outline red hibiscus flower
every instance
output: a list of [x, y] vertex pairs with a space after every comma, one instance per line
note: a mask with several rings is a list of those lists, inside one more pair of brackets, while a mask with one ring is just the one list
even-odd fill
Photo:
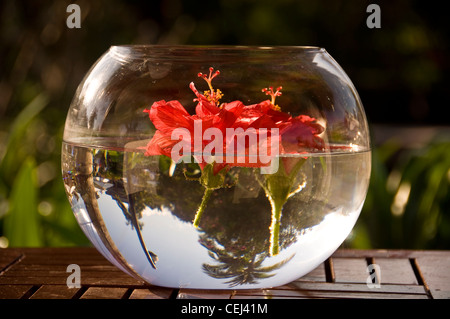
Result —
[[[261, 140], [268, 145], [267, 156], [278, 155], [272, 153], [274, 145], [279, 146], [279, 135], [273, 141], [271, 129], [278, 129], [287, 127], [290, 115], [274, 110], [269, 101], [265, 101], [255, 105], [246, 106], [240, 101], [235, 101], [217, 106], [219, 98], [223, 95], [219, 90], [215, 91], [211, 85], [211, 81], [218, 73], [212, 74], [207, 78], [200, 74], [207, 82], [211, 90], [201, 95], [191, 82], [190, 87], [197, 97], [194, 101], [198, 101], [195, 115], [190, 115], [178, 101], [156, 101], [147, 112], [157, 131], [147, 146], [145, 155], [165, 155], [171, 157], [174, 146], [184, 143], [184, 147], [178, 147], [184, 150], [188, 149], [196, 160], [202, 170], [208, 163], [201, 154], [207, 145], [211, 143], [211, 139], [204, 138], [206, 132], [211, 129], [217, 129], [222, 139], [222, 143], [214, 148], [214, 154], [219, 160], [213, 163], [213, 173], [216, 174], [224, 168], [228, 168], [232, 166], [251, 167], [261, 167], [269, 165], [266, 158], [263, 162], [259, 156]], [[185, 129], [189, 134], [173, 136], [176, 129]], [[237, 145], [241, 137], [244, 142], [246, 137], [249, 142], [243, 145]], [[233, 129], [234, 134], [230, 134], [227, 129]], [[251, 141], [258, 141], [257, 145], [252, 145]], [[230, 149], [236, 153], [230, 154]], [[241, 153], [236, 152], [241, 149]]]
[[[145, 155], [165, 155], [171, 157], [174, 146], [183, 142], [185, 151], [186, 147], [196, 160], [202, 170], [208, 164], [201, 154], [203, 150], [211, 141], [203, 138], [208, 129], [217, 129], [223, 137], [226, 135], [226, 128], [232, 128], [236, 120], [244, 105], [238, 101], [226, 104], [220, 109], [216, 106], [209, 103], [199, 103], [197, 107], [197, 111], [195, 115], [190, 115], [178, 101], [158, 101], [153, 104], [150, 110], [144, 110], [149, 113], [149, 117], [157, 130], [147, 146]], [[188, 134], [174, 138], [173, 134], [176, 129], [185, 129]], [[214, 174], [227, 166], [226, 163], [216, 163], [214, 166]], [[223, 151], [226, 145], [222, 143], [222, 150], [215, 149], [215, 154], [220, 155]], [[210, 107], [209, 111], [206, 107]], [[197, 145], [200, 149], [196, 149]]]
[[[272, 87], [261, 90], [272, 98], [253, 105], [245, 105], [240, 101], [218, 104], [223, 95], [221, 91], [213, 89], [211, 82], [220, 73], [210, 68], [209, 76], [198, 73], [207, 83], [210, 89], [201, 94], [191, 82], [189, 86], [196, 96], [195, 115], [190, 115], [178, 101], [155, 101], [150, 109], [145, 110], [157, 130], [145, 149], [145, 155], [165, 155], [174, 159], [174, 154], [178, 159], [185, 155], [192, 155], [201, 168], [202, 174], [198, 181], [205, 187], [205, 193], [194, 220], [194, 226], [197, 227], [213, 190], [224, 187], [226, 173], [230, 167], [267, 167], [272, 163], [266, 158], [279, 159], [275, 156], [286, 154], [301, 154], [310, 153], [312, 149], [321, 151], [325, 146], [319, 135], [325, 130], [315, 119], [305, 115], [294, 117], [287, 113], [282, 112], [275, 102], [276, 97], [281, 95], [281, 86], [274, 92]], [[267, 194], [277, 206], [273, 211], [272, 242], [277, 242], [278, 231], [281, 208], [286, 201], [296, 173], [304, 161], [301, 157], [282, 157], [283, 169], [281, 173], [274, 172], [273, 177], [267, 177], [263, 185]], [[202, 155], [207, 149], [213, 160]], [[277, 252], [275, 244], [272, 251]], [[259, 156], [263, 153], [265, 157]]]

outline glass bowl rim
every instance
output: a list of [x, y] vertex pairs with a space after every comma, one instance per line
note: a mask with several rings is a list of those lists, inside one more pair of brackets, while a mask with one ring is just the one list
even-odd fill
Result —
[[174, 45], [152, 44], [126, 44], [122, 45], [111, 45], [107, 53], [111, 56], [121, 61], [125, 62], [136, 59], [150, 59], [157, 58], [162, 61], [177, 60], [183, 61], [185, 60], [208, 59], [234, 59], [246, 61], [254, 58], [261, 59], [280, 59], [301, 54], [311, 55], [322, 54], [327, 55], [328, 53], [324, 48], [316, 46], [267, 46], [245, 45]]
[[184, 50], [191, 51], [189, 50], [222, 51], [243, 51], [247, 50], [268, 51], [281, 51], [285, 50], [294, 51], [326, 51], [323, 47], [311, 45], [300, 46], [290, 45], [193, 45], [185, 44], [187, 45], [179, 44], [174, 45], [158, 44], [118, 44], [116, 45], [111, 45], [109, 49], [118, 49], [122, 48], [133, 49], [155, 49], [178, 50]]

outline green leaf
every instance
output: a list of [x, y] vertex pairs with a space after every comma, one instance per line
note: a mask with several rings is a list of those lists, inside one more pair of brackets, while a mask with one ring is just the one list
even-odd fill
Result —
[[49, 100], [46, 94], [42, 93], [35, 97], [19, 114], [15, 119], [11, 126], [7, 144], [6, 151], [4, 154], [0, 154], [0, 176], [2, 176], [4, 180], [12, 180], [17, 170], [18, 160], [22, 160], [24, 158], [18, 158], [17, 149], [17, 145], [19, 145], [26, 134], [26, 131], [29, 125], [33, 120], [48, 104]]
[[11, 247], [33, 247], [42, 246], [43, 241], [40, 231], [40, 221], [37, 209], [38, 188], [35, 168], [36, 164], [32, 158], [27, 158], [22, 165], [12, 187], [10, 201], [10, 209], [4, 220], [4, 235], [8, 240]]

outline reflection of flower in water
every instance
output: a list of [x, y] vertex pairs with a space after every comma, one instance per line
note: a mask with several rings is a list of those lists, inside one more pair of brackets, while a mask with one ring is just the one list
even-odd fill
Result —
[[210, 276], [217, 279], [231, 279], [225, 282], [231, 287], [247, 284], [256, 284], [261, 280], [275, 276], [272, 272], [280, 268], [290, 260], [292, 259], [294, 255], [282, 261], [269, 266], [261, 266], [269, 254], [264, 250], [259, 250], [257, 246], [251, 245], [240, 245], [237, 243], [231, 243], [227, 246], [222, 246], [205, 234], [200, 235], [200, 242], [204, 247], [208, 249], [208, 255], [218, 263], [214, 264], [202, 264], [203, 271]]

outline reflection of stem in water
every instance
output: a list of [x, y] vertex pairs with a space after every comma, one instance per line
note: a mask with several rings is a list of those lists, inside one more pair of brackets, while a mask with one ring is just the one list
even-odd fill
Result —
[[195, 215], [193, 223], [194, 227], [198, 227], [200, 222], [201, 217], [206, 208], [207, 203], [213, 191], [220, 188], [226, 187], [225, 179], [229, 169], [223, 168], [218, 172], [214, 172], [215, 162], [211, 163], [213, 164], [208, 164], [203, 168], [202, 173], [198, 181], [205, 187], [205, 191], [203, 196], [202, 201]]
[[[276, 173], [268, 175], [264, 175], [264, 179], [256, 178], [264, 190], [272, 208], [271, 213], [270, 240], [270, 253], [272, 257], [279, 253], [279, 237], [280, 223], [283, 207], [290, 197], [302, 190], [304, 188], [305, 182], [293, 191], [292, 189], [296, 181], [298, 172], [306, 160], [305, 158], [286, 158], [284, 163], [281, 159], [278, 171]], [[285, 170], [287, 165], [290, 167], [290, 171]]]
[[196, 213], [193, 223], [194, 227], [198, 227], [200, 222], [200, 220], [204, 211], [205, 210], [210, 197], [214, 190], [209, 188], [206, 188], [203, 196], [202, 201]]
[[273, 201], [271, 197], [269, 197], [272, 209], [271, 216], [271, 224], [269, 229], [270, 231], [270, 253], [273, 257], [273, 255], [277, 255], [279, 251], [279, 234], [281, 214], [284, 203], [281, 203]]
[[301, 184], [293, 191], [288, 195], [285, 201], [274, 201], [272, 197], [268, 196], [272, 208], [271, 215], [271, 224], [269, 229], [271, 237], [270, 238], [270, 254], [273, 256], [279, 254], [279, 239], [280, 221], [283, 208], [284, 205], [290, 197], [301, 191], [306, 185], [306, 181]]
[[128, 204], [131, 220], [133, 224], [133, 225], [136, 230], [141, 246], [142, 247], [147, 258], [147, 259], [153, 268], [156, 269], [155, 262], [153, 261], [153, 257], [157, 258], [156, 257], [156, 255], [149, 251], [147, 248], [143, 238], [139, 223], [138, 222], [136, 213], [135, 209], [135, 205], [133, 196], [131, 194], [127, 196], [129, 200], [129, 206]]

